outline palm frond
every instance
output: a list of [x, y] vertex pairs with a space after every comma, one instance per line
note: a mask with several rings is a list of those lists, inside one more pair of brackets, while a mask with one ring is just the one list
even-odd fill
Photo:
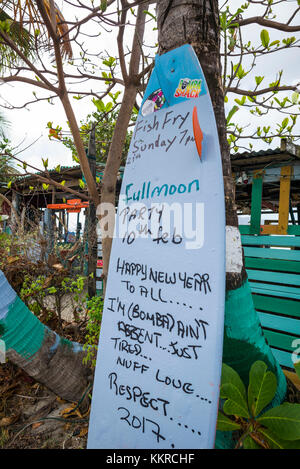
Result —
[[[46, 28], [41, 17], [40, 13], [35, 4], [34, 0], [8, 0], [4, 2], [0, 0], [0, 27], [5, 29], [6, 32], [26, 57], [34, 57], [34, 53], [37, 37], [39, 37], [39, 43], [42, 44], [42, 37], [45, 38]], [[55, 10], [55, 16], [57, 24], [57, 30], [58, 34], [61, 39], [61, 48], [62, 56], [68, 58], [72, 58], [72, 50], [69, 39], [68, 31], [68, 27], [60, 10], [56, 4], [54, 4]], [[0, 38], [0, 54], [1, 52], [0, 67], [4, 67], [17, 61], [17, 56]], [[50, 19], [50, 4], [49, 0], [43, 0], [44, 6], [48, 16]], [[49, 37], [46, 42], [49, 44]]]
[[[71, 59], [73, 55], [68, 33], [68, 27], [62, 14], [58, 6], [54, 3], [55, 13], [55, 17], [57, 25], [57, 31], [60, 37], [63, 38], [61, 46], [62, 55], [67, 58]], [[49, 18], [51, 18], [50, 6], [50, 2], [48, 0], [44, 0], [43, 2]]]

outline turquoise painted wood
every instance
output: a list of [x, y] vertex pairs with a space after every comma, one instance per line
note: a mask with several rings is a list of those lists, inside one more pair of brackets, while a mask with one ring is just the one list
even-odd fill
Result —
[[292, 356], [290, 352], [288, 352], [271, 347], [271, 349], [275, 357], [278, 361], [283, 367], [293, 369], [293, 365]]
[[292, 353], [296, 350], [300, 336], [300, 236], [256, 235], [251, 235], [247, 227], [243, 226], [240, 230], [242, 235], [242, 242], [244, 249], [246, 268], [253, 297], [254, 304], [259, 316], [266, 339], [270, 346], [275, 357], [283, 367], [293, 369]]
[[249, 269], [248, 272], [248, 276], [250, 280], [257, 280], [265, 282], [271, 282], [277, 284], [282, 284], [295, 285], [300, 286], [300, 276], [296, 274], [285, 273], [281, 272], [275, 272], [259, 270]]
[[299, 299], [300, 301], [300, 294], [299, 289], [292, 287], [288, 287], [279, 285], [277, 290], [276, 288], [277, 287], [272, 284], [263, 284], [256, 282], [251, 282], [251, 289], [253, 293], [258, 293], [264, 295], [276, 296], [295, 299]]
[[296, 273], [300, 274], [300, 263], [297, 261], [292, 261], [272, 259], [250, 258], [248, 256], [245, 260], [245, 264], [246, 268], [251, 269], [257, 269], [270, 271], [274, 271]]
[[244, 253], [246, 257], [254, 257], [265, 258], [282, 259], [287, 260], [300, 261], [300, 251], [296, 251], [288, 249], [274, 249], [270, 248], [252, 247], [244, 247]]
[[286, 333], [292, 334], [299, 329], [299, 319], [284, 317], [277, 315], [260, 311], [258, 311], [259, 318], [263, 327], [274, 330], [279, 330]]

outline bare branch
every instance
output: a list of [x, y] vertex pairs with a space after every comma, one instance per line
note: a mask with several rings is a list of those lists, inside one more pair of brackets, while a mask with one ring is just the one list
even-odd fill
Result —
[[281, 23], [271, 20], [266, 19], [261, 16], [254, 16], [256, 17], [252, 17], [239, 20], [235, 21], [235, 22], [239, 24], [240, 27], [245, 26], [251, 24], [257, 24], [266, 27], [286, 32], [295, 32], [300, 31], [300, 25], [295, 25], [293, 26], [286, 23]]

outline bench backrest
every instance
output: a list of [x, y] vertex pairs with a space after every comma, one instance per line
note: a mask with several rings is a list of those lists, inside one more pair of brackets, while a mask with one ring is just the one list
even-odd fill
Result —
[[292, 353], [300, 355], [300, 236], [252, 235], [242, 235], [242, 242], [244, 250], [246, 268], [249, 279], [255, 307], [259, 315], [265, 336], [275, 356], [282, 366], [293, 369]]

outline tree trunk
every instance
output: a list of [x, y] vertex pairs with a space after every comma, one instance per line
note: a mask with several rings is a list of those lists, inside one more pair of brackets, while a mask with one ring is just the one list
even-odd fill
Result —
[[145, 19], [149, 4], [146, 2], [138, 7], [134, 37], [133, 38], [131, 56], [129, 67], [129, 75], [125, 69], [123, 78], [125, 83], [125, 88], [122, 103], [119, 112], [103, 176], [101, 192], [101, 203], [97, 209], [97, 213], [100, 223], [102, 239], [103, 263], [103, 293], [105, 294], [109, 264], [115, 220], [116, 184], [118, 173], [120, 167], [123, 148], [127, 133], [128, 126], [131, 118], [133, 108], [135, 104], [137, 92], [140, 82], [138, 77], [142, 52], [142, 47], [145, 29]]
[[103, 286], [105, 295], [106, 284], [108, 272], [115, 220], [116, 186], [117, 177], [121, 162], [122, 153], [129, 123], [136, 98], [137, 91], [136, 86], [132, 85], [125, 89], [124, 95], [118, 117], [105, 168], [102, 182], [101, 195], [101, 203], [97, 210], [97, 214], [100, 221], [102, 241], [103, 261]]
[[[202, 67], [210, 93], [217, 123], [223, 168], [226, 215], [226, 294], [223, 361], [237, 370], [246, 385], [248, 382], [249, 371], [253, 362], [259, 359], [265, 361], [276, 375], [278, 382], [278, 388], [273, 403], [279, 404], [285, 396], [286, 390], [286, 381], [282, 371], [265, 340], [257, 314], [254, 308], [252, 297], [246, 273], [242, 252], [241, 239], [238, 229], [238, 220], [234, 197], [234, 182], [232, 178], [230, 156], [226, 135], [226, 125], [220, 54], [220, 35], [218, 2], [214, 0], [161, 0], [157, 5], [159, 52], [161, 54], [187, 43], [192, 45], [197, 55]], [[235, 265], [231, 265], [232, 256], [239, 260]]]

